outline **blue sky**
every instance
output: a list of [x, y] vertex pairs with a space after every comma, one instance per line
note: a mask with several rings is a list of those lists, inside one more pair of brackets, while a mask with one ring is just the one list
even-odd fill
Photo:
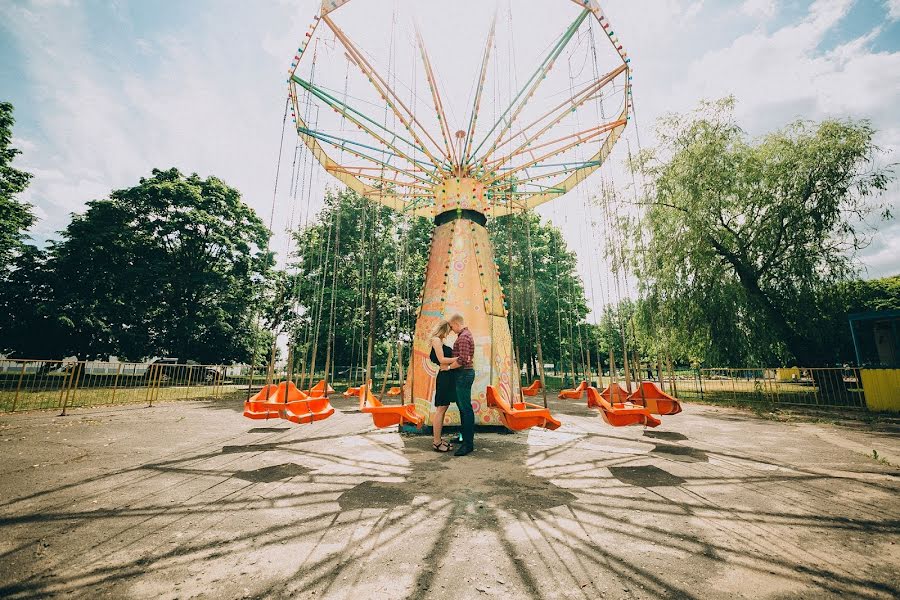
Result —
[[[245, 199], [268, 221], [284, 103], [286, 68], [317, 7], [312, 0], [277, 1], [207, 0], [112, 0], [108, 2], [68, 0], [8, 0], [0, 4], [0, 97], [16, 105], [15, 143], [24, 153], [16, 164], [36, 174], [25, 199], [35, 205], [40, 220], [31, 234], [39, 243], [51, 238], [85, 202], [134, 183], [154, 167], [176, 166], [186, 172], [217, 175], [242, 191]], [[735, 94], [739, 100], [738, 117], [749, 133], [757, 136], [798, 118], [853, 117], [871, 119], [880, 131], [877, 143], [890, 153], [884, 161], [900, 163], [900, 0], [606, 0], [601, 3], [633, 59], [638, 123], [643, 145], [653, 144], [653, 121], [667, 111], [689, 111], [700, 99]], [[868, 277], [900, 272], [900, 225], [895, 221], [883, 224], [862, 257]], [[585, 262], [592, 246], [576, 228], [565, 225], [567, 206], [559, 202], [544, 213], [562, 225], [567, 238]], [[438, 18], [453, 2], [419, 2], [424, 18]], [[374, 4], [361, 1], [342, 10], [355, 10], [361, 20]], [[900, 213], [900, 192], [895, 184], [886, 200]], [[286, 223], [287, 204], [278, 202], [274, 223]], [[526, 0], [513, 0], [519, 18], [528, 18]], [[319, 173], [316, 185], [325, 185], [328, 177]]]

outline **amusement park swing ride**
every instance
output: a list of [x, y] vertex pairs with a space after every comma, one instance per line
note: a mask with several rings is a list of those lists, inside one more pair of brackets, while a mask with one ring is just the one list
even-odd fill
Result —
[[[402, 49], [397, 41], [398, 17], [371, 0], [324, 0], [291, 62], [288, 79], [288, 107], [292, 123], [309, 156], [329, 174], [362, 197], [406, 215], [434, 219], [434, 228], [406, 374], [403, 383], [386, 395], [399, 395], [399, 404], [384, 404], [373, 392], [371, 380], [344, 393], [358, 396], [361, 411], [372, 415], [376, 427], [407, 425], [420, 428], [432, 418], [436, 366], [429, 361], [430, 333], [440, 319], [462, 314], [476, 341], [475, 378], [471, 397], [477, 425], [503, 425], [515, 431], [537, 426], [555, 430], [561, 424], [547, 409], [540, 341], [537, 350], [540, 380], [527, 387], [520, 386], [520, 371], [508, 319], [510, 315], [487, 227], [487, 219], [524, 213], [567, 194], [604, 164], [633, 116], [631, 60], [597, 0], [556, 0], [536, 3], [513, 23], [511, 6], [504, 28], [496, 15], [484, 24], [487, 34], [483, 45], [468, 42], [479, 28], [472, 15], [485, 14], [484, 3], [460, 1], [443, 11], [450, 13], [425, 30], [413, 26]], [[610, 384], [601, 392], [586, 382], [560, 393], [560, 398], [586, 399], [611, 426], [660, 424], [655, 415], [679, 413], [681, 405], [652, 381], [639, 381], [634, 390], [627, 374], [624, 388], [616, 380], [615, 358], [610, 350]], [[283, 418], [301, 424], [329, 418], [335, 411], [329, 401], [327, 379], [303, 392], [292, 381], [270, 382], [245, 403], [245, 416], [256, 419]], [[427, 46], [442, 42], [454, 65], [448, 94]], [[477, 66], [474, 84], [455, 80], [468, 52]], [[538, 65], [519, 79], [517, 64], [533, 58]], [[544, 406], [524, 401], [544, 391]], [[454, 106], [465, 111], [465, 119], [455, 118]], [[464, 86], [470, 85], [467, 102], [461, 102]], [[568, 72], [557, 65], [567, 58]], [[372, 40], [366, 49], [357, 41]], [[404, 81], [398, 73], [411, 73]]]

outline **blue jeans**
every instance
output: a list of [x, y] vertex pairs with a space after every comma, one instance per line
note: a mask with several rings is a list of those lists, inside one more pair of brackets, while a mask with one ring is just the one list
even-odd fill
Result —
[[475, 375], [474, 369], [458, 369], [456, 375], [456, 402], [460, 415], [462, 439], [462, 444], [466, 446], [473, 447], [474, 443], [474, 413], [471, 401], [471, 392], [474, 381]]

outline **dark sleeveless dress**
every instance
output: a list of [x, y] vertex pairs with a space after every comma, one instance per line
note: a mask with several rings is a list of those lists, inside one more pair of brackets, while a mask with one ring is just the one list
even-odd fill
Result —
[[[449, 406], [454, 403], [456, 399], [455, 380], [455, 371], [451, 370], [439, 371], [436, 377], [435, 402], [435, 406]], [[452, 357], [452, 349], [444, 344], [442, 347], [444, 356], [447, 357]], [[439, 364], [435, 350], [432, 348], [430, 359], [434, 364]]]

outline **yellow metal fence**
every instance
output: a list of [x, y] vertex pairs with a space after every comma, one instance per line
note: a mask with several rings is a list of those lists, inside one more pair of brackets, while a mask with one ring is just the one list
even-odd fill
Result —
[[[247, 366], [89, 361], [0, 359], [0, 412], [48, 409], [66, 410], [75, 407], [145, 403], [149, 405], [160, 401], [214, 399], [263, 384], [267, 378], [263, 368], [253, 371]], [[772, 405], [865, 408], [875, 411], [900, 411], [900, 369], [820, 368], [758, 369], [705, 368], [689, 372], [682, 372], [673, 380], [667, 378], [664, 382], [665, 390], [681, 399], [721, 403], [763, 403]], [[284, 379], [285, 373], [276, 373], [276, 380]]]
[[[254, 379], [247, 368], [237, 368], [220, 365], [86, 361], [65, 361], [2, 359], [0, 363], [0, 413], [39, 409], [60, 409], [64, 412], [73, 407], [143, 403], [150, 405], [159, 401], [184, 400], [222, 397], [224, 393], [245, 387]], [[256, 383], [262, 379], [257, 374]]]

